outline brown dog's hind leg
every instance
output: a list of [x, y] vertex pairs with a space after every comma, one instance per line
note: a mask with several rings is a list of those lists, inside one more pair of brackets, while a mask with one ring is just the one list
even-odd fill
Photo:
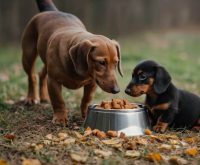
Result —
[[47, 69], [45, 65], [39, 73], [39, 87], [40, 101], [41, 103], [45, 103], [50, 102], [48, 91], [47, 86]]
[[63, 124], [61, 125], [66, 126], [68, 116], [68, 112], [66, 108], [65, 109], [65, 104], [63, 99], [62, 97], [61, 84], [57, 82], [57, 81], [53, 79], [48, 76], [47, 80], [49, 96], [50, 96], [51, 103], [53, 107], [54, 115], [53, 113], [53, 118], [52, 122], [56, 124]]
[[36, 75], [34, 71], [34, 66], [37, 55], [37, 51], [36, 46], [34, 42], [30, 42], [27, 40], [29, 39], [25, 40], [23, 46], [22, 44], [23, 52], [22, 61], [23, 67], [25, 71], [28, 76], [28, 91], [27, 98], [25, 100], [25, 104], [32, 105], [30, 104], [35, 104], [39, 102], [38, 90], [37, 85], [37, 79]]
[[90, 84], [84, 86], [84, 92], [83, 97], [81, 103], [81, 107], [82, 117], [85, 118], [87, 114], [87, 112], [88, 106], [91, 101], [93, 97], [93, 94], [96, 88], [96, 84], [94, 82]]

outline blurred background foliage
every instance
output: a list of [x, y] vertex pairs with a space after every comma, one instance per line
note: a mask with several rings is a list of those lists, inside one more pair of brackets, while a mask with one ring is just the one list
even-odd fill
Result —
[[[54, 2], [59, 9], [66, 12], [72, 13], [79, 17], [84, 23], [89, 31], [100, 34], [103, 34], [113, 38], [118, 38], [124, 36], [130, 36], [128, 35], [149, 30], [165, 30], [171, 28], [181, 29], [199, 27], [200, 23], [200, 16], [199, 12], [200, 6], [200, 0], [54, 0]], [[38, 10], [34, 0], [0, 0], [0, 44], [3, 45], [9, 43], [18, 43], [20, 40], [21, 34], [27, 22], [34, 14], [38, 13]]]
[[[123, 78], [119, 77], [119, 81], [121, 88], [120, 94], [114, 96], [98, 89], [96, 93], [94, 103], [103, 99], [109, 99], [113, 97], [124, 97], [133, 100], [123, 92], [130, 79], [133, 68], [140, 61], [146, 59], [153, 59], [165, 66], [171, 74], [173, 78], [173, 82], [179, 87], [200, 94], [200, 78], [199, 74], [200, 66], [200, 12], [200, 0], [54, 0], [55, 5], [62, 11], [68, 12], [73, 14], [80, 18], [88, 30], [94, 33], [101, 34], [117, 40], [121, 44], [122, 60], [122, 64], [125, 74]], [[22, 33], [25, 26], [32, 16], [39, 12], [34, 0], [0, 0], [0, 101], [19, 100], [21, 96], [26, 96], [27, 88], [27, 78], [21, 66], [21, 57], [20, 42]], [[70, 103], [79, 103], [83, 92], [79, 90], [71, 95], [71, 91], [66, 89], [64, 93], [66, 100]], [[144, 97], [140, 98], [135, 98], [135, 101], [141, 101]], [[41, 62], [38, 60], [38, 66], [41, 66]]]

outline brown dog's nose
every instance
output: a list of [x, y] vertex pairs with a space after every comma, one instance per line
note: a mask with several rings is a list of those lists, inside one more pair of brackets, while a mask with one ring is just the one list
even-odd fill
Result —
[[118, 86], [114, 86], [114, 87], [111, 92], [114, 94], [119, 93], [120, 92], [120, 88]]
[[131, 92], [130, 88], [126, 88], [125, 93], [129, 95], [131, 94]]

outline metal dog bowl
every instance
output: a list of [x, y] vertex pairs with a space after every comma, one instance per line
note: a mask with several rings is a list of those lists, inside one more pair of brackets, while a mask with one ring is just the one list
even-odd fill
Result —
[[109, 130], [119, 131], [118, 132], [119, 135], [121, 131], [122, 132], [127, 136], [145, 135], [144, 134], [144, 130], [148, 127], [149, 127], [149, 123], [146, 110], [143, 105], [138, 104], [139, 108], [137, 109], [123, 109], [115, 110], [117, 109], [108, 110], [102, 109], [95, 104], [90, 106], [89, 105], [87, 117], [84, 122], [84, 126], [85, 128], [89, 127], [92, 129], [98, 129], [102, 131], [106, 132]]

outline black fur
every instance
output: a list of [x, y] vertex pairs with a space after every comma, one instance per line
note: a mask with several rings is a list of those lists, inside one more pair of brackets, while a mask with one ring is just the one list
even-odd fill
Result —
[[193, 127], [197, 122], [200, 117], [200, 97], [187, 91], [181, 90], [175, 87], [171, 81], [171, 77], [164, 67], [160, 66], [160, 65], [153, 61], [148, 60], [140, 63], [136, 66], [133, 73], [131, 82], [129, 84], [125, 92], [128, 94], [133, 96], [133, 94], [131, 94], [131, 87], [134, 85], [140, 85], [140, 83], [135, 83], [136, 81], [132, 79], [136, 79], [137, 79], [137, 74], [136, 74], [140, 69], [148, 75], [152, 75], [154, 82], [152, 87], [154, 94], [155, 92], [156, 97], [152, 97], [152, 95], [148, 93], [146, 93], [146, 99], [145, 103], [150, 109], [155, 106], [161, 104], [165, 103], [169, 103], [169, 108], [165, 110], [162, 110], [156, 109], [152, 111], [149, 111], [149, 115], [151, 119], [153, 127], [157, 122], [158, 120], [164, 123], [168, 123], [170, 127], [177, 128], [185, 128], [189, 129]]

